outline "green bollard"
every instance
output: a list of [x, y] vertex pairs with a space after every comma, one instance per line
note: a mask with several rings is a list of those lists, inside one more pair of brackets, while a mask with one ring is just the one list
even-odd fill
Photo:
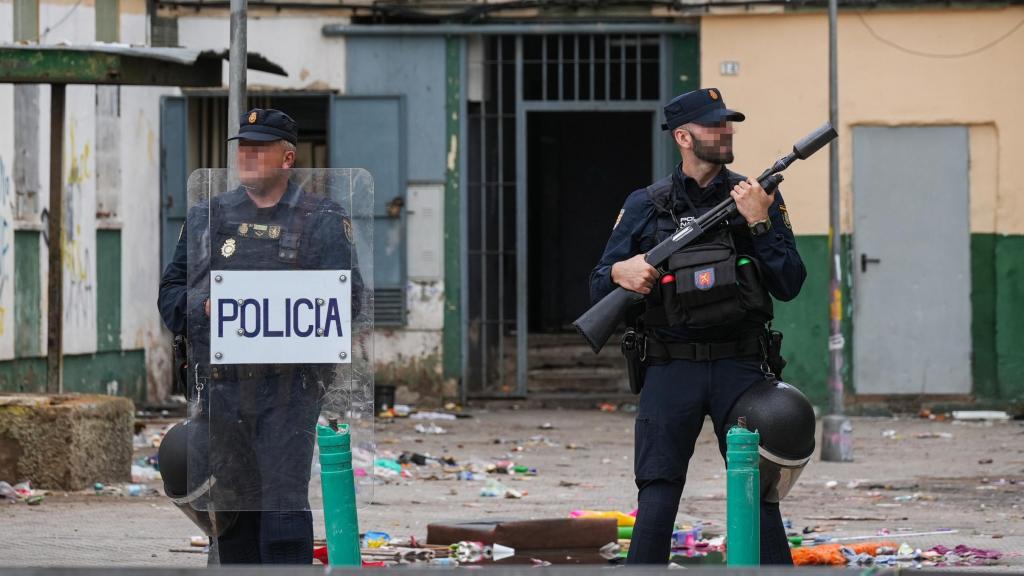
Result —
[[745, 418], [740, 418], [739, 423], [727, 432], [727, 565], [732, 566], [756, 566], [760, 564], [760, 521], [759, 442], [759, 433], [747, 430]]
[[321, 468], [323, 503], [329, 564], [333, 566], [361, 566], [361, 554], [350, 441], [349, 427], [347, 424], [337, 425], [336, 421], [331, 420], [332, 427], [317, 425], [317, 436]]

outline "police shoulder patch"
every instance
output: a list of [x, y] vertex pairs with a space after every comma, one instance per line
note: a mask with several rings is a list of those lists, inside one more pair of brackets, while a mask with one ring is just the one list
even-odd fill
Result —
[[792, 229], [791, 223], [787, 208], [784, 204], [780, 204], [779, 207], [784, 223], [788, 229]]
[[624, 214], [625, 210], [621, 209], [617, 216], [617, 217], [613, 226], [613, 231], [619, 224]]

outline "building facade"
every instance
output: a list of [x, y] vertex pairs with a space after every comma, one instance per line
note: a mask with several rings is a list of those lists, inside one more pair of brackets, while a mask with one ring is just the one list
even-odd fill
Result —
[[[660, 127], [660, 105], [679, 92], [714, 85], [749, 119], [737, 127], [735, 170], [754, 175], [828, 117], [827, 18], [821, 2], [650, 4], [588, 8], [510, 3], [451, 7], [280, 3], [249, 5], [248, 48], [283, 66], [288, 77], [249, 72], [249, 105], [282, 107], [299, 121], [302, 167], [367, 167], [375, 176], [376, 381], [399, 386], [399, 401], [430, 404], [449, 399], [566, 395], [595, 399], [623, 394], [623, 376], [614, 343], [593, 359], [568, 326], [588, 305], [587, 278], [626, 195], [668, 172], [679, 157]], [[878, 9], [845, 2], [839, 21], [840, 154], [844, 252], [842, 263], [848, 392], [860, 400], [931, 397], [956, 403], [1005, 404], [1024, 397], [1024, 355], [1014, 347], [1023, 290], [1022, 191], [1006, 171], [1022, 147], [1024, 117], [1012, 107], [1024, 52], [1024, 7], [1010, 1], [959, 10], [929, 2], [897, 3]], [[70, 390], [110, 392], [152, 402], [164, 400], [169, 386], [169, 338], [154, 309], [158, 282], [187, 208], [184, 184], [191, 169], [225, 165], [227, 64], [224, 90], [70, 87], [68, 94], [65, 231], [65, 387]], [[29, 390], [45, 386], [45, 295], [48, 96], [46, 87], [0, 88], [0, 170], [0, 389]], [[78, 3], [0, 0], [0, 40], [87, 43], [97, 40], [221, 50], [229, 45], [227, 2], [84, 0]], [[828, 306], [828, 159], [823, 153], [790, 169], [782, 188], [810, 276], [799, 299], [779, 306], [775, 325], [786, 332], [787, 376], [819, 404], [827, 403]]]

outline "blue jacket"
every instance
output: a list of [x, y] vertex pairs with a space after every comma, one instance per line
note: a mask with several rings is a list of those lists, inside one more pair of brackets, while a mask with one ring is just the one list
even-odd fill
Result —
[[[698, 217], [728, 197], [734, 184], [746, 178], [725, 168], [702, 190], [693, 178], [683, 175], [681, 162], [673, 171], [671, 192], [663, 197], [652, 199], [644, 187], [630, 194], [620, 212], [602, 256], [591, 273], [590, 282], [591, 301], [596, 303], [616, 287], [610, 275], [612, 265], [648, 251], [678, 228], [679, 223], [667, 216], [670, 212], [682, 220]], [[806, 277], [806, 270], [797, 250], [786, 207], [781, 193], [777, 191], [768, 213], [773, 227], [769, 233], [756, 236], [751, 235], [742, 216], [736, 215], [730, 225], [737, 252], [755, 257], [761, 266], [762, 276], [771, 295], [780, 301], [789, 301], [797, 296]], [[665, 338], [684, 341], [717, 341], [734, 338], [738, 330], [754, 330], [757, 326], [747, 321], [744, 325], [697, 331], [687, 331], [681, 328], [673, 328], [662, 334]]]

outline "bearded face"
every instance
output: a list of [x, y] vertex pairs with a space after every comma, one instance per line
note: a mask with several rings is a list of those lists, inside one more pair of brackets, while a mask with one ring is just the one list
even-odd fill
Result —
[[704, 161], [714, 164], [726, 165], [735, 161], [732, 146], [732, 140], [733, 132], [727, 122], [719, 126], [703, 126], [699, 129], [690, 131], [693, 138], [693, 151], [695, 156]]
[[240, 181], [247, 189], [251, 193], [259, 196], [272, 189], [283, 178], [287, 177], [286, 173], [282, 168], [286, 166], [285, 155], [286, 150], [280, 141], [266, 142], [259, 142], [241, 141], [238, 148], [238, 172]]

